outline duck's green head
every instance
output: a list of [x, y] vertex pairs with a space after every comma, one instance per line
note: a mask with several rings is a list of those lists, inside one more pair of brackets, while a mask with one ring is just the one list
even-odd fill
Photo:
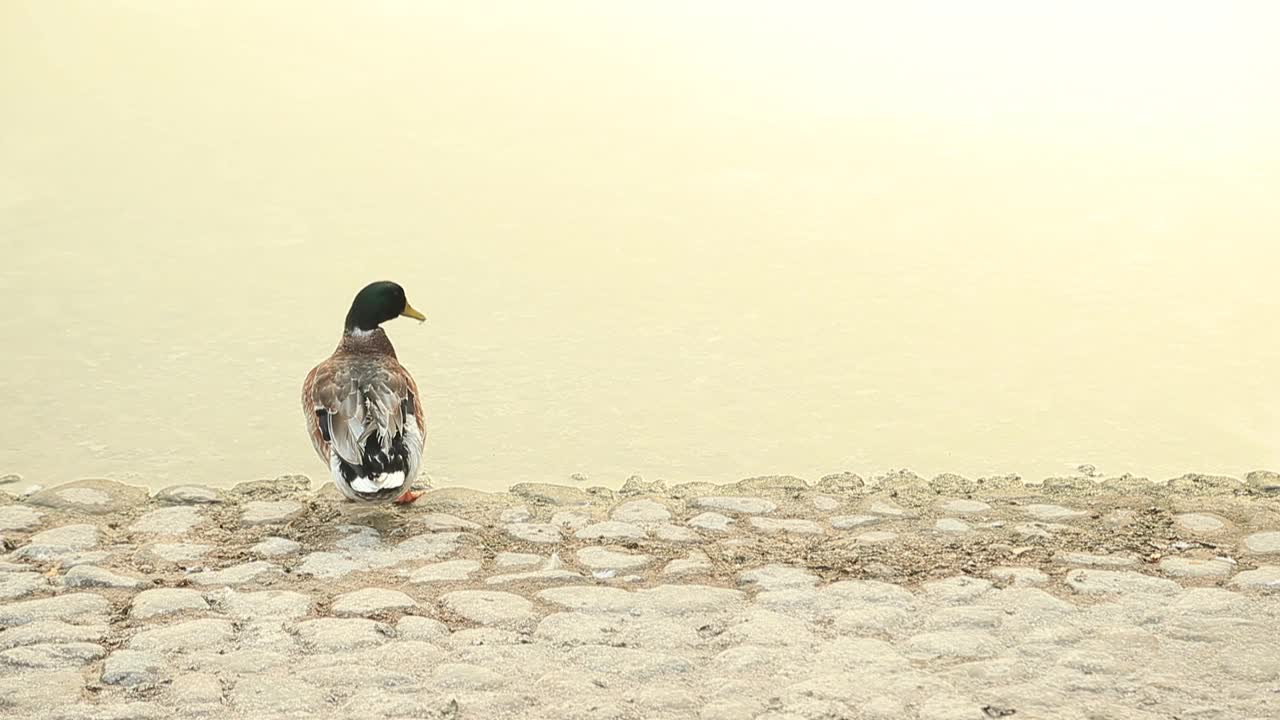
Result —
[[410, 317], [421, 321], [425, 321], [425, 316], [408, 304], [403, 288], [395, 282], [381, 281], [367, 285], [355, 297], [346, 318], [345, 329], [348, 332], [355, 330], [369, 331], [375, 329], [383, 322], [402, 316]]

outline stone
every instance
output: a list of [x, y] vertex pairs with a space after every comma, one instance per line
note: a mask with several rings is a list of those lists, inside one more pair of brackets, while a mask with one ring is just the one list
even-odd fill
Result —
[[26, 499], [28, 505], [47, 507], [69, 512], [98, 515], [119, 513], [127, 509], [140, 505], [147, 500], [147, 493], [146, 489], [126, 485], [115, 481], [100, 479], [88, 479], [64, 484], [36, 492]]
[[610, 517], [614, 520], [625, 523], [662, 523], [669, 522], [672, 517], [671, 512], [663, 505], [652, 500], [642, 499], [623, 503], [613, 510]]
[[1050, 521], [1068, 520], [1087, 516], [1086, 512], [1052, 504], [1031, 504], [1021, 508], [1024, 512], [1039, 520]]
[[499, 516], [499, 521], [504, 524], [523, 523], [529, 522], [533, 517], [526, 506], [519, 506], [517, 507], [509, 508], [502, 511]]
[[822, 477], [816, 487], [824, 492], [837, 493], [859, 492], [864, 486], [864, 481], [860, 476], [852, 472], [844, 471], [844, 472], [829, 474]]
[[6, 572], [0, 574], [0, 600], [11, 600], [24, 597], [46, 587], [47, 583], [43, 576], [34, 572]]
[[341, 617], [362, 616], [372, 615], [390, 610], [402, 610], [414, 608], [418, 605], [411, 597], [400, 591], [371, 587], [345, 593], [336, 597], [330, 607], [333, 614]]
[[534, 618], [532, 603], [523, 597], [504, 592], [492, 591], [464, 590], [445, 594], [439, 599], [445, 609], [466, 619], [481, 625], [515, 629], [527, 623]]
[[1224, 559], [1198, 559], [1175, 557], [1166, 557], [1161, 559], [1159, 565], [1162, 572], [1173, 577], [1224, 577], [1229, 575], [1235, 570], [1235, 564]]
[[24, 531], [39, 526], [44, 513], [23, 505], [0, 506], [0, 531]]
[[418, 616], [406, 615], [401, 618], [396, 626], [396, 632], [401, 640], [408, 640], [432, 642], [437, 642], [449, 637], [449, 628], [441, 622], [435, 619]]
[[944, 518], [936, 521], [935, 526], [935, 530], [946, 533], [964, 533], [971, 532], [972, 528], [968, 523], [958, 519], [950, 518]]
[[680, 576], [705, 572], [709, 572], [712, 566], [706, 554], [696, 550], [686, 558], [673, 560], [668, 563], [662, 570], [663, 576]]
[[187, 532], [203, 520], [197, 508], [189, 506], [176, 506], [154, 510], [143, 515], [130, 527], [131, 531], [139, 533], [165, 535], [180, 535]]
[[619, 571], [637, 569], [645, 566], [652, 562], [653, 558], [645, 554], [632, 554], [616, 548], [602, 547], [587, 547], [579, 550], [576, 555], [578, 562], [593, 570], [608, 570]]
[[128, 644], [129, 649], [148, 651], [164, 654], [184, 655], [201, 653], [227, 646], [234, 639], [235, 633], [232, 621], [222, 619], [204, 618], [157, 627], [140, 631], [131, 638]]
[[1266, 495], [1273, 495], [1280, 494], [1280, 473], [1269, 471], [1254, 471], [1247, 474], [1245, 480], [1246, 484], [1255, 492]]
[[1280, 592], [1280, 566], [1274, 566], [1266, 565], [1254, 570], [1239, 572], [1231, 579], [1230, 584], [1241, 588], [1256, 589], [1274, 592]]
[[868, 508], [869, 512], [878, 515], [899, 518], [909, 516], [906, 510], [892, 503], [878, 500], [870, 503]]
[[110, 604], [102, 596], [91, 593], [72, 593], [44, 599], [30, 600], [0, 605], [0, 626], [8, 627], [46, 620], [59, 620], [73, 623], [77, 620], [98, 619], [110, 612]]
[[154, 499], [158, 503], [174, 505], [192, 505], [215, 504], [222, 502], [222, 497], [218, 491], [202, 485], [175, 485], [163, 489], [157, 492]]
[[1132, 567], [1138, 564], [1137, 558], [1130, 555], [1099, 555], [1076, 552], [1059, 552], [1054, 555], [1055, 562], [1073, 565], [1081, 565], [1097, 567]]
[[870, 525], [877, 524], [884, 521], [884, 517], [872, 515], [849, 515], [832, 517], [830, 521], [833, 528], [838, 529], [850, 529]]
[[481, 567], [481, 562], [473, 560], [456, 560], [430, 564], [419, 568], [410, 575], [409, 582], [413, 584], [421, 584], [441, 582], [454, 582], [466, 580]]
[[630, 523], [615, 521], [606, 521], [586, 526], [575, 533], [577, 539], [593, 540], [643, 539], [646, 535], [643, 529]]
[[941, 602], [953, 604], [971, 602], [990, 591], [993, 587], [991, 582], [983, 579], [960, 575], [941, 580], [923, 583], [922, 588], [926, 595]]
[[557, 568], [531, 571], [493, 575], [485, 579], [485, 583], [489, 585], [498, 585], [516, 582], [520, 583], [541, 584], [582, 581], [584, 577], [579, 573]]
[[1177, 593], [1181, 589], [1179, 585], [1172, 581], [1153, 577], [1130, 571], [1084, 570], [1072, 570], [1066, 577], [1067, 586], [1077, 593], [1087, 595], [1101, 595], [1116, 594], [1133, 595], [1137, 594], [1170, 595]]
[[143, 620], [160, 616], [192, 611], [205, 611], [209, 609], [209, 605], [199, 591], [188, 589], [161, 588], [143, 591], [134, 597], [129, 614], [132, 619]]
[[326, 693], [300, 679], [270, 675], [250, 675], [240, 679], [228, 695], [231, 707], [248, 717], [266, 718], [297, 717], [313, 717], [316, 708], [323, 707], [326, 701]]
[[1280, 531], [1269, 531], [1251, 534], [1244, 538], [1243, 544], [1245, 551], [1252, 554], [1271, 554], [1280, 553]]
[[591, 524], [592, 520], [591, 516], [579, 512], [571, 511], [559, 511], [551, 515], [550, 524], [556, 526], [576, 530]]
[[212, 546], [202, 544], [184, 543], [156, 543], [147, 547], [147, 552], [157, 558], [166, 562], [178, 564], [187, 564], [196, 562], [213, 549]]
[[76, 553], [95, 547], [98, 542], [98, 531], [96, 526], [85, 524], [71, 524], [43, 531], [31, 536], [27, 544], [14, 551], [13, 556], [20, 559], [39, 562], [53, 562], [62, 560]]
[[[171, 680], [167, 692], [169, 704], [182, 707], [185, 711], [207, 716], [215, 716], [222, 711], [222, 685], [217, 676], [207, 673], [186, 673], [175, 677]], [[208, 710], [203, 710], [206, 705]]]
[[977, 659], [993, 657], [998, 654], [999, 648], [985, 632], [953, 630], [923, 633], [912, 637], [906, 641], [903, 652], [907, 658], [918, 661], [945, 659], [969, 661]]
[[1212, 515], [1197, 513], [1185, 513], [1174, 516], [1175, 526], [1182, 531], [1195, 534], [1214, 534], [1224, 529], [1226, 524], [1220, 519]]
[[836, 510], [840, 506], [840, 502], [836, 498], [826, 495], [819, 495], [811, 498], [811, 503], [815, 509], [824, 512], [828, 512]]
[[25, 672], [7, 677], [0, 677], [0, 712], [16, 718], [39, 718], [46, 714], [52, 698], [57, 698], [54, 703], [80, 697], [85, 684], [84, 678], [79, 671], [38, 671], [36, 672]]
[[495, 555], [495, 565], [498, 567], [515, 567], [541, 564], [545, 559], [543, 556], [535, 554], [506, 552]]
[[0, 666], [11, 666], [21, 668], [52, 669], [66, 669], [83, 667], [103, 657], [106, 653], [102, 646], [91, 643], [73, 642], [53, 644], [36, 644], [17, 647], [8, 650], [0, 651]]
[[250, 552], [263, 557], [277, 557], [294, 554], [300, 551], [302, 546], [298, 542], [282, 537], [270, 536], [250, 547]]
[[538, 543], [557, 543], [563, 540], [559, 529], [556, 525], [535, 523], [516, 523], [506, 525], [507, 532], [514, 537], [527, 542]]
[[883, 531], [871, 531], [856, 536], [855, 541], [860, 543], [871, 544], [879, 544], [893, 541], [897, 538], [897, 534], [893, 532]]
[[259, 582], [284, 575], [279, 567], [267, 561], [251, 561], [216, 571], [206, 571], [195, 573], [189, 576], [190, 582], [197, 585], [206, 586], [224, 585], [231, 586], [237, 586]]
[[166, 663], [160, 656], [149, 652], [125, 649], [114, 651], [106, 660], [101, 677], [103, 684], [129, 687], [150, 686], [155, 685], [160, 681], [166, 668]]
[[381, 623], [369, 619], [357, 618], [344, 619], [323, 618], [298, 622], [296, 629], [299, 639], [305, 647], [314, 651], [331, 652], [343, 652], [384, 644], [394, 633], [394, 629]]
[[945, 512], [960, 514], [966, 514], [983, 513], [991, 511], [992, 507], [987, 503], [979, 501], [966, 499], [950, 499], [939, 503], [939, 508]]
[[42, 620], [7, 628], [0, 635], [0, 650], [27, 645], [42, 644], [101, 643], [108, 631], [108, 626], [104, 624], [96, 625], [73, 625], [57, 620]]
[[283, 621], [304, 617], [309, 613], [312, 602], [310, 596], [293, 591], [269, 590], [254, 592], [243, 592], [227, 588], [207, 593], [205, 597], [217, 611], [237, 620], [246, 621], [278, 620]]
[[577, 506], [588, 505], [592, 502], [590, 496], [580, 489], [558, 485], [539, 483], [521, 483], [511, 486], [510, 492], [531, 502], [557, 506]]
[[777, 505], [771, 501], [756, 497], [732, 496], [705, 496], [694, 499], [693, 504], [698, 507], [716, 511], [721, 511], [752, 515], [770, 513], [777, 509]]
[[241, 520], [241, 524], [247, 527], [286, 523], [302, 513], [303, 507], [301, 503], [293, 500], [277, 500], [269, 501], [255, 500], [244, 503]]
[[738, 577], [739, 586], [757, 587], [762, 590], [768, 591], [792, 588], [807, 588], [815, 586], [819, 578], [803, 568], [772, 564], [741, 572]]
[[89, 565], [81, 565], [69, 569], [63, 578], [63, 584], [67, 587], [93, 587], [127, 589], [134, 589], [146, 587], [150, 585], [149, 581], [136, 577], [120, 574], [104, 569]]
[[704, 512], [689, 519], [687, 523], [689, 526], [714, 532], [724, 532], [728, 531], [730, 525], [734, 522], [731, 518], [716, 512]]
[[659, 524], [654, 526], [652, 531], [654, 536], [659, 540], [672, 543], [681, 543], [700, 542], [701, 538], [697, 533], [686, 527], [669, 524]]
[[1036, 568], [1003, 566], [994, 568], [988, 572], [991, 576], [1006, 582], [1015, 587], [1032, 587], [1047, 584], [1049, 576]]
[[417, 522], [427, 531], [434, 532], [456, 530], [475, 530], [480, 529], [480, 525], [474, 522], [457, 517], [453, 515], [437, 513], [427, 513], [417, 518]]
[[753, 517], [748, 520], [750, 524], [755, 530], [768, 534], [784, 533], [799, 534], [819, 534], [823, 532], [820, 526], [814, 521], [801, 519], [788, 519]]

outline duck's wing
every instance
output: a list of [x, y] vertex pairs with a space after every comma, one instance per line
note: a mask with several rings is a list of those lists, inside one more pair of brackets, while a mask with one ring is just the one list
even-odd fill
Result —
[[355, 468], [366, 465], [370, 451], [380, 449], [384, 455], [390, 455], [395, 442], [406, 435], [422, 437], [426, 423], [413, 379], [395, 359], [385, 358], [377, 362], [335, 362], [332, 358], [313, 369], [304, 383], [304, 407], [313, 444], [323, 460], [330, 463], [330, 451]]

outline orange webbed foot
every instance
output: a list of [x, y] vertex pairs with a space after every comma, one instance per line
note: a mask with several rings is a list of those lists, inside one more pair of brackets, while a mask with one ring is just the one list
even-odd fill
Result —
[[406, 490], [403, 494], [394, 500], [394, 504], [401, 505], [407, 505], [412, 503], [418, 499], [423, 493], [419, 491]]

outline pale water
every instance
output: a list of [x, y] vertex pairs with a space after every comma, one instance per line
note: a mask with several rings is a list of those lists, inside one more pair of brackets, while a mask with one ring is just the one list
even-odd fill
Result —
[[911, 3], [847, 10], [844, 3], [642, 3], [3, 3], [0, 15], [0, 468], [42, 485], [100, 475], [158, 486], [190, 481], [224, 485], [293, 471], [323, 476], [303, 429], [298, 387], [307, 370], [332, 350], [353, 292], [371, 279], [397, 279], [429, 322], [393, 321], [388, 333], [424, 391], [430, 420], [427, 471], [436, 483], [495, 489], [526, 479], [617, 484], [633, 472], [674, 482], [789, 472], [814, 479], [830, 471], [1056, 475], [1085, 463], [1160, 479], [1190, 471], [1232, 473], [1280, 465], [1280, 131], [1280, 50], [1266, 35], [1277, 14], [1263, 5], [1161, 4], [1163, 12], [1016, 3]]

